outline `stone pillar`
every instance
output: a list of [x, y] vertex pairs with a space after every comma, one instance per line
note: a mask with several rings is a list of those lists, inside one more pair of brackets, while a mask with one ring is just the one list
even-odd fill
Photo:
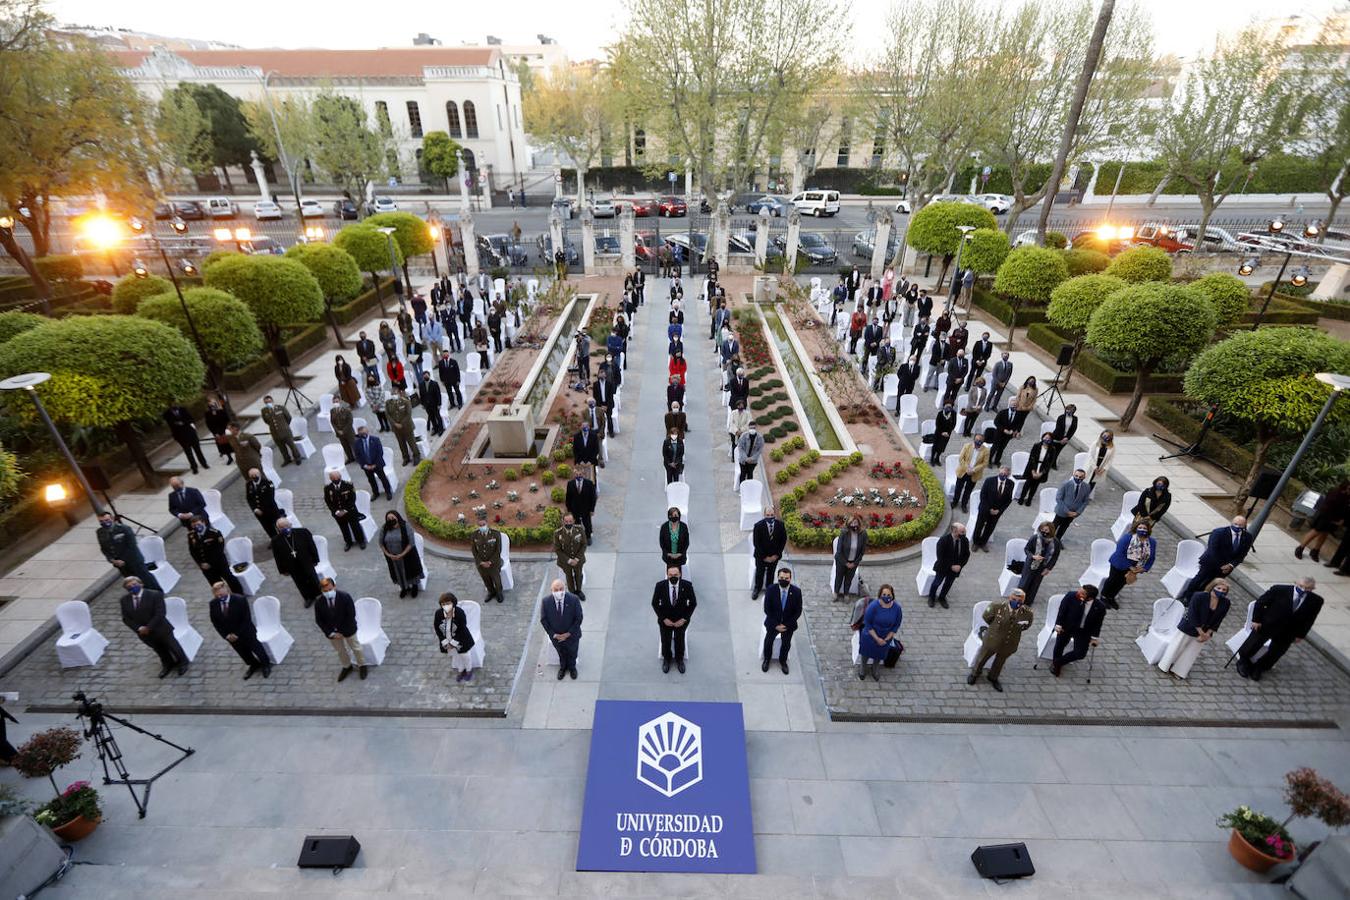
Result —
[[552, 270], [554, 266], [554, 254], [560, 249], [565, 250], [563, 240], [563, 227], [561, 217], [556, 207], [550, 209], [549, 218], [549, 230], [551, 242], [546, 263], [546, 267]]
[[713, 220], [715, 231], [711, 238], [713, 243], [710, 249], [720, 268], [724, 269], [728, 266], [729, 249], [730, 211], [725, 201], [720, 201], [716, 204]]
[[562, 171], [560, 166], [554, 165], [554, 171], [555, 199], [560, 199], [563, 197], [562, 182]]
[[632, 271], [635, 267], [635, 220], [631, 205], [626, 204], [619, 216], [619, 238], [621, 250], [621, 263], [625, 273]]
[[462, 150], [460, 156], [459, 181], [460, 207], [462, 215], [467, 215], [470, 209], [470, 196], [469, 181], [472, 175], [467, 167], [467, 161]]
[[[471, 277], [478, 275], [480, 268], [479, 260], [474, 229], [475, 223], [471, 212], [465, 211], [460, 215], [460, 226], [466, 274]], [[467, 203], [467, 193], [464, 199]]]
[[805, 163], [799, 151], [794, 161], [792, 173], [791, 190], [792, 195], [799, 193], [804, 189], [804, 182], [806, 174], [805, 169]]
[[493, 205], [492, 200], [492, 174], [490, 166], [479, 169], [479, 181], [481, 185], [481, 191], [482, 209], [491, 209]]
[[582, 259], [584, 270], [587, 274], [595, 272], [595, 233], [593, 213], [589, 205], [583, 209], [580, 217], [582, 232]]
[[795, 264], [799, 243], [800, 215], [794, 206], [789, 212], [788, 219], [788, 226], [784, 262], [784, 272], [790, 275], [795, 273]]
[[871, 261], [870, 272], [873, 279], [881, 279], [887, 258], [886, 254], [892, 226], [892, 215], [889, 210], [884, 209], [876, 216], [874, 234], [874, 248]]
[[766, 264], [770, 216], [767, 208], [761, 207], [758, 216], [758, 222], [755, 240], [755, 261], [757, 266], [763, 268]]
[[264, 167], [255, 150], [250, 150], [250, 166], [254, 174], [261, 200], [271, 200]]

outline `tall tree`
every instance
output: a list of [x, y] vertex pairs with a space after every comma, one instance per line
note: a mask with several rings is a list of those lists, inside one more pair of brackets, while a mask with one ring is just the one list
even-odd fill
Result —
[[1295, 140], [1295, 149], [1299, 152], [1321, 160], [1329, 177], [1325, 194], [1331, 203], [1325, 221], [1333, 222], [1350, 186], [1350, 65], [1346, 65], [1342, 55], [1343, 48], [1350, 43], [1350, 27], [1343, 18], [1328, 18], [1315, 45], [1301, 50], [1307, 55], [1311, 70], [1311, 93], [1322, 101], [1311, 115], [1309, 124]]
[[314, 96], [311, 106], [311, 124], [313, 136], [313, 162], [353, 197], [358, 198], [363, 195], [366, 185], [386, 164], [382, 150], [384, 140], [370, 128], [364, 108], [354, 99], [325, 90]]
[[239, 100], [212, 84], [194, 84], [189, 87], [199, 108], [208, 121], [211, 159], [212, 164], [219, 168], [227, 186], [231, 186], [228, 168], [232, 166], [247, 166], [251, 159], [250, 152], [259, 146], [251, 134]]
[[448, 193], [451, 178], [457, 174], [460, 162], [461, 145], [455, 141], [444, 131], [432, 131], [426, 133], [423, 139], [422, 156], [422, 164], [427, 173], [443, 179]]
[[577, 171], [577, 206], [585, 203], [584, 186], [585, 176], [617, 129], [619, 120], [608, 70], [595, 63], [556, 67], [546, 79], [538, 80], [530, 93], [523, 96], [522, 105], [526, 130], [540, 143], [572, 161]]
[[240, 106], [250, 134], [259, 147], [261, 154], [267, 158], [281, 163], [291, 184], [292, 193], [299, 194], [299, 182], [305, 174], [304, 160], [313, 157], [315, 134], [311, 104], [306, 97], [294, 96], [279, 100], [265, 98], [261, 101], [246, 101]]
[[922, 0], [892, 6], [885, 21], [885, 50], [860, 76], [866, 119], [884, 126], [887, 148], [895, 155], [908, 179], [908, 194], [916, 210], [945, 188], [976, 147], [987, 143], [993, 118], [1007, 114], [1002, 100], [1009, 62], [998, 53], [998, 18], [990, 8], [954, 0]]
[[61, 197], [85, 197], [99, 192], [126, 208], [142, 207], [149, 198], [149, 185], [145, 178], [149, 149], [143, 139], [147, 117], [143, 99], [112, 59], [88, 43], [78, 42], [66, 50], [47, 42], [37, 42], [28, 50], [0, 53], [0, 83], [12, 88], [0, 97], [0, 198], [30, 234], [36, 257], [50, 253], [51, 201]]
[[1088, 93], [1100, 62], [1106, 37], [1114, 12], [1115, 0], [1103, 0], [1082, 61], [1082, 65], [1063, 125], [1059, 147], [1047, 181], [1037, 228], [1037, 239], [1039, 243], [1044, 243], [1049, 214], [1067, 163], [1087, 100]]
[[211, 166], [211, 143], [209, 122], [198, 105], [191, 91], [180, 84], [164, 94], [159, 102], [154, 126], [163, 165], [171, 171], [169, 181], [176, 184], [181, 174], [198, 175], [208, 172]]
[[[844, 0], [628, 0], [628, 22], [619, 42], [625, 51], [613, 61], [627, 68], [619, 76], [631, 94], [627, 99], [642, 128], [672, 156], [691, 161], [696, 184], [711, 198], [719, 185], [743, 186], [770, 138], [804, 101], [810, 91], [836, 67], [840, 49], [848, 45], [849, 31]], [[670, 158], [649, 155], [648, 169], [666, 170]]]
[[1307, 59], [1293, 53], [1284, 35], [1254, 26], [1218, 44], [1214, 52], [1199, 61], [1157, 115], [1156, 143], [1169, 175], [1185, 182], [1198, 196], [1202, 209], [1197, 234], [1202, 235], [1214, 211], [1247, 176], [1252, 166], [1287, 144], [1299, 133], [1322, 101], [1310, 88], [1313, 75]]

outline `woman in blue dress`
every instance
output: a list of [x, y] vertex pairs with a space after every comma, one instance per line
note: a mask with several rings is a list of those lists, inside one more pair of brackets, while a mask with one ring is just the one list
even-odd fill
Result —
[[869, 603], [864, 614], [862, 627], [859, 633], [859, 661], [858, 676], [860, 680], [865, 679], [867, 666], [871, 664], [871, 675], [874, 681], [879, 681], [878, 664], [884, 660], [892, 648], [897, 646], [896, 642], [902, 619], [902, 610], [895, 598], [894, 588], [888, 584], [882, 584], [877, 598]]

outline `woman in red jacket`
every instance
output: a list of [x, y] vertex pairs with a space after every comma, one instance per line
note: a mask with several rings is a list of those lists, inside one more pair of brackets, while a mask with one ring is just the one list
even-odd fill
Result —
[[671, 359], [669, 365], [669, 374], [673, 377], [678, 378], [678, 382], [681, 386], [686, 384], [686, 376], [688, 365], [684, 357], [682, 352], [677, 352]]
[[386, 365], [386, 372], [391, 383], [402, 389], [406, 390], [407, 387], [403, 365], [397, 357], [391, 356]]

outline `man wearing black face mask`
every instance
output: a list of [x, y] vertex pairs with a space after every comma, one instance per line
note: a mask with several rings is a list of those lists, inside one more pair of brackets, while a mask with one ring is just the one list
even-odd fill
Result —
[[154, 590], [160, 590], [160, 585], [149, 570], [139, 549], [134, 532], [124, 523], [116, 522], [111, 512], [104, 510], [98, 514], [99, 527], [96, 534], [100, 549], [105, 558], [122, 574], [127, 577], [134, 576], [145, 586]]
[[802, 597], [800, 589], [791, 583], [791, 570], [782, 566], [778, 572], [777, 582], [769, 587], [765, 592], [763, 607], [765, 615], [765, 637], [762, 650], [761, 671], [768, 672], [775, 638], [780, 639], [779, 662], [783, 674], [789, 674], [788, 657], [792, 639], [802, 613]]
[[667, 566], [681, 567], [686, 564], [690, 538], [689, 526], [681, 521], [681, 514], [678, 507], [671, 507], [668, 511], [668, 523], [661, 526], [659, 530], [658, 539], [663, 560]]
[[697, 604], [694, 590], [690, 581], [681, 578], [679, 566], [672, 565], [667, 567], [667, 578], [655, 585], [652, 597], [652, 607], [656, 615], [660, 632], [663, 673], [668, 673], [673, 661], [681, 675], [685, 673], [685, 632]]
[[272, 665], [265, 649], [258, 640], [255, 626], [247, 599], [238, 590], [232, 593], [225, 582], [219, 581], [212, 585], [214, 599], [209, 605], [209, 615], [213, 625], [222, 638], [226, 640], [248, 667], [243, 677], [246, 681], [261, 668], [264, 677], [270, 677]]
[[942, 409], [935, 418], [930, 453], [930, 464], [934, 466], [940, 466], [942, 458], [951, 436], [956, 429], [957, 416], [953, 405], [949, 403], [944, 405]]
[[752, 600], [758, 599], [762, 591], [770, 585], [775, 564], [780, 560], [786, 546], [786, 528], [776, 519], [775, 510], [771, 505], [764, 509], [764, 518], [754, 525], [752, 533], [752, 550], [754, 562], [754, 572], [752, 588]]
[[191, 555], [210, 585], [222, 580], [227, 583], [231, 592], [242, 595], [244, 591], [231, 570], [226, 557], [224, 538], [218, 530], [211, 528], [202, 516], [193, 516], [188, 532], [188, 548]]
[[174, 635], [173, 627], [166, 618], [164, 595], [161, 591], [146, 588], [138, 577], [125, 578], [124, 585], [126, 592], [121, 599], [122, 620], [126, 626], [134, 631], [142, 642], [153, 649], [160, 659], [162, 667], [158, 677], [162, 679], [175, 669], [180, 676], [188, 669], [189, 661]]

